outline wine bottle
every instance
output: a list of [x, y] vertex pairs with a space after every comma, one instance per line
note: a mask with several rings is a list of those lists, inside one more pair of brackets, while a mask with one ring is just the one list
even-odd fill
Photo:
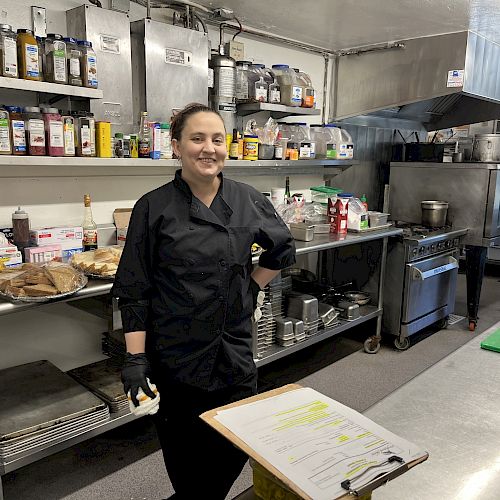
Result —
[[83, 230], [83, 251], [93, 250], [97, 249], [97, 226], [93, 219], [91, 207], [91, 200], [90, 195], [86, 194], [84, 196], [84, 216], [82, 224]]

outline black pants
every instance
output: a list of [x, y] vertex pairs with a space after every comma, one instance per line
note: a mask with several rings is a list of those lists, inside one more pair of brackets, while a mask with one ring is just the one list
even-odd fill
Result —
[[182, 384], [161, 383], [159, 380], [155, 380], [161, 395], [160, 410], [154, 418], [168, 474], [176, 493], [175, 500], [224, 500], [232, 485], [240, 473], [248, 457], [228, 440], [199, 418], [200, 413], [256, 394], [256, 374], [235, 385], [226, 389], [208, 392]]

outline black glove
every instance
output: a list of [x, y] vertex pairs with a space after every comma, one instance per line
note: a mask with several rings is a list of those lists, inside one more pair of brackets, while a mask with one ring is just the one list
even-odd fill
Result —
[[252, 310], [255, 310], [257, 306], [257, 302], [258, 294], [261, 290], [260, 285], [251, 277], [250, 276], [250, 281], [249, 288], [251, 292], [252, 296], [252, 302], [253, 306]]
[[131, 354], [127, 352], [124, 364], [121, 373], [121, 379], [124, 386], [124, 390], [125, 394], [131, 393], [131, 400], [136, 407], [140, 405], [136, 398], [140, 387], [146, 395], [153, 399], [157, 396], [154, 393], [150, 388], [146, 378], [150, 377], [151, 371], [149, 363], [145, 353]]

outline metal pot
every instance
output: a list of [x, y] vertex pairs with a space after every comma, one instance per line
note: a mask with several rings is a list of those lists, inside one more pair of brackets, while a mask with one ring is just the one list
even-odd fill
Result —
[[500, 161], [500, 134], [476, 134], [474, 138], [472, 156], [473, 161], [485, 162]]
[[448, 206], [448, 202], [445, 201], [427, 200], [421, 202], [422, 216], [422, 225], [430, 227], [441, 227], [446, 225]]

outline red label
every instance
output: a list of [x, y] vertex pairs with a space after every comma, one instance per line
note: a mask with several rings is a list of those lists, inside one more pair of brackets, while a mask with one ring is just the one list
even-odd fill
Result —
[[52, 234], [48, 233], [45, 234], [41, 234], [37, 237], [41, 238], [39, 239], [44, 238], [51, 238], [52, 236]]

